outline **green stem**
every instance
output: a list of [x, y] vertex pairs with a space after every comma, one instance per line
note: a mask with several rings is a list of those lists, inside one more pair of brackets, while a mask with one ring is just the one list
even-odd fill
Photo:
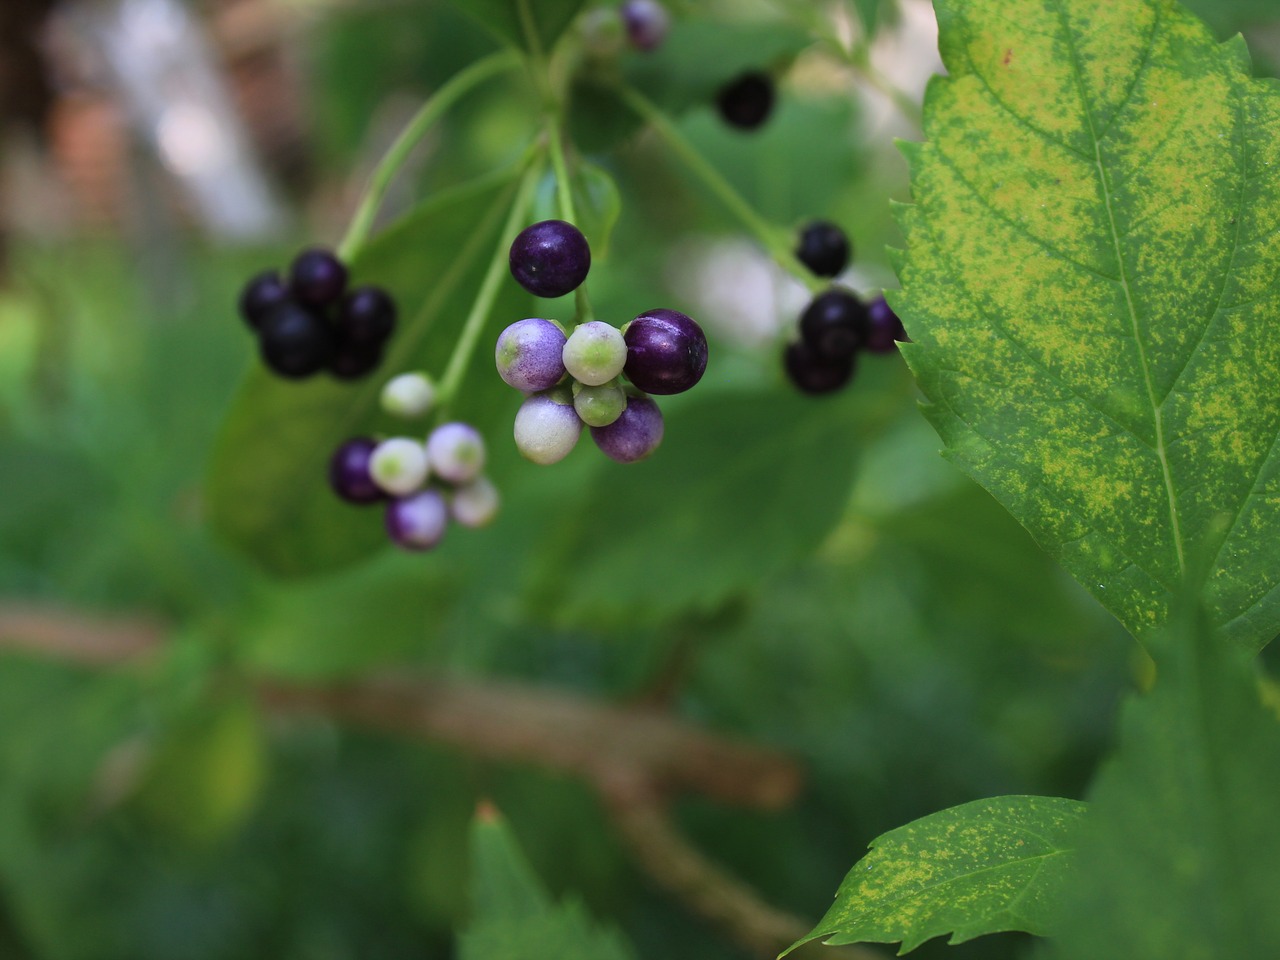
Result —
[[756, 238], [781, 267], [801, 280], [813, 292], [825, 289], [826, 284], [811, 274], [796, 258], [790, 247], [790, 237], [764, 219], [724, 178], [681, 133], [663, 111], [637, 91], [627, 86], [619, 86], [618, 93], [623, 101], [654, 128], [691, 171]]
[[[578, 224], [572, 193], [572, 185], [568, 171], [559, 116], [554, 113], [549, 113], [547, 119], [547, 136], [552, 164], [556, 180], [557, 201], [561, 218], [574, 225]], [[575, 290], [575, 320], [577, 324], [590, 322], [594, 317], [585, 281]]]
[[377, 213], [395, 176], [413, 149], [434, 123], [461, 97], [488, 78], [519, 65], [523, 60], [516, 51], [501, 51], [476, 62], [455, 75], [435, 92], [423, 105], [402, 131], [373, 172], [363, 198], [337, 251], [339, 258], [348, 264], [356, 257], [367, 240]]
[[440, 383], [438, 394], [442, 416], [454, 399], [463, 379], [470, 359], [498, 292], [500, 283], [507, 271], [510, 245], [527, 217], [537, 183], [544, 173], [544, 164], [540, 158], [532, 163], [525, 173], [501, 233], [492, 258]]

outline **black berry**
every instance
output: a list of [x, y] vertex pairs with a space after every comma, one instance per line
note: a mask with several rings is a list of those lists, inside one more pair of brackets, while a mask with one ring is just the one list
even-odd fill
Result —
[[347, 269], [331, 251], [317, 248], [304, 251], [293, 262], [290, 272], [290, 284], [294, 297], [302, 303], [317, 307], [322, 307], [337, 303], [344, 293], [347, 280]]
[[257, 329], [271, 312], [290, 298], [289, 290], [277, 271], [272, 270], [258, 274], [244, 287], [239, 300], [239, 311], [244, 320], [252, 327]]
[[868, 333], [865, 345], [867, 350], [877, 353], [887, 353], [896, 350], [896, 342], [908, 340], [901, 320], [888, 305], [885, 299], [882, 295], [871, 303], [868, 309]]
[[640, 315], [627, 325], [624, 331], [627, 354], [624, 373], [637, 388], [646, 393], [661, 395], [677, 394], [689, 389], [701, 379], [707, 365], [708, 349], [706, 338], [698, 324], [686, 315], [670, 309], [654, 309]]
[[292, 302], [287, 302], [270, 313], [264, 320], [260, 329], [260, 350], [263, 359], [270, 369], [282, 376], [290, 378], [303, 378], [315, 373], [326, 365], [333, 353], [334, 345], [332, 331], [324, 319], [305, 307]]
[[589, 246], [585, 237], [575, 226], [563, 220], [546, 220], [529, 226], [516, 237], [510, 249], [509, 261], [512, 274], [524, 289], [539, 297], [552, 298], [562, 296], [575, 290], [585, 279], [590, 269], [591, 259]]
[[366, 437], [356, 437], [347, 441], [336, 450], [330, 460], [329, 475], [330, 484], [335, 493], [345, 501], [358, 504], [368, 504], [383, 500], [386, 496], [373, 480], [369, 471], [369, 460], [377, 444], [373, 439]]
[[379, 287], [367, 286], [351, 291], [344, 299], [338, 316], [337, 329], [340, 336], [349, 344], [380, 345], [386, 341], [394, 329], [397, 316], [395, 304], [389, 295]]
[[328, 371], [338, 379], [349, 380], [359, 379], [374, 371], [380, 365], [384, 352], [384, 346], [381, 342], [367, 343], [354, 343], [344, 337], [335, 340], [334, 349], [328, 363]]
[[800, 391], [811, 394], [821, 394], [840, 390], [852, 377], [855, 363], [853, 354], [833, 359], [822, 356], [806, 343], [801, 341], [789, 345], [784, 354], [784, 366], [789, 379]]
[[822, 277], [836, 277], [848, 264], [852, 252], [846, 234], [836, 224], [826, 221], [813, 221], [801, 230], [795, 256], [816, 275]]
[[754, 129], [762, 125], [771, 113], [775, 98], [774, 82], [768, 74], [752, 70], [739, 76], [721, 88], [716, 99], [717, 106], [723, 120], [732, 126], [746, 130]]
[[801, 338], [817, 355], [832, 360], [852, 356], [865, 341], [869, 322], [867, 309], [855, 296], [843, 290], [830, 289], [815, 297], [802, 313], [799, 323]]

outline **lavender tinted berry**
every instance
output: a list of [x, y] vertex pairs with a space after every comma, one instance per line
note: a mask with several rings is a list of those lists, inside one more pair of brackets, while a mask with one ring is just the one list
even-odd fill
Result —
[[250, 280], [243, 289], [239, 299], [239, 311], [243, 319], [253, 328], [260, 328], [267, 316], [277, 307], [288, 301], [290, 295], [287, 287], [277, 270], [262, 272]]
[[471, 528], [483, 527], [492, 521], [496, 515], [500, 502], [498, 491], [492, 482], [486, 477], [480, 476], [468, 484], [458, 487], [454, 491], [449, 505], [451, 517], [458, 523]]
[[427, 452], [423, 444], [413, 439], [405, 437], [393, 437], [379, 443], [370, 457], [369, 472], [375, 483], [388, 494], [402, 497], [417, 491], [425, 482], [429, 473]]
[[394, 377], [385, 384], [380, 394], [380, 405], [385, 412], [397, 417], [409, 419], [423, 416], [434, 406], [436, 395], [436, 388], [432, 379], [422, 372], [409, 372]]
[[337, 303], [344, 293], [347, 280], [347, 269], [331, 251], [315, 248], [304, 251], [295, 258], [290, 269], [290, 287], [295, 298], [302, 303], [317, 307], [322, 307]]
[[664, 433], [664, 422], [660, 409], [652, 399], [642, 396], [629, 396], [624, 410], [620, 417], [608, 426], [591, 428], [592, 439], [605, 455], [621, 464], [635, 462], [650, 456], [660, 443]]
[[838, 390], [848, 383], [852, 376], [855, 364], [855, 355], [851, 353], [845, 356], [834, 358], [823, 356], [807, 343], [801, 341], [789, 345], [784, 354], [784, 367], [791, 382], [801, 391], [810, 394], [823, 394]]
[[344, 442], [332, 455], [329, 468], [329, 482], [335, 493], [343, 500], [357, 504], [368, 504], [385, 499], [385, 493], [373, 480], [369, 468], [371, 455], [378, 444], [370, 437], [357, 437]]
[[575, 383], [573, 387], [574, 408], [580, 418], [586, 426], [597, 427], [606, 426], [616, 421], [626, 407], [627, 394], [615, 379], [607, 384], [592, 386]]
[[908, 340], [904, 327], [900, 319], [889, 306], [882, 295], [872, 302], [868, 308], [868, 333], [865, 345], [867, 350], [877, 353], [888, 353], [895, 351], [897, 342]]
[[866, 339], [869, 321], [866, 307], [852, 294], [844, 290], [832, 288], [820, 294], [812, 300], [802, 313], [799, 323], [801, 339], [820, 356], [833, 360], [853, 355]]
[[772, 78], [766, 72], [750, 71], [739, 76], [721, 88], [715, 101], [721, 116], [731, 126], [746, 130], [758, 128], [768, 117], [772, 110], [775, 97], [775, 90]]
[[530, 318], [509, 325], [499, 336], [495, 351], [495, 359], [499, 374], [508, 385], [527, 393], [539, 392], [551, 388], [565, 376], [563, 350], [567, 340], [564, 332], [548, 319]]
[[848, 237], [840, 227], [828, 221], [812, 221], [801, 230], [795, 254], [797, 258], [816, 275], [822, 277], [835, 277], [848, 265], [851, 253]]
[[707, 364], [708, 350], [706, 338], [698, 324], [686, 315], [670, 309], [654, 309], [638, 316], [623, 329], [627, 352], [624, 370], [627, 377], [638, 389], [646, 393], [661, 395], [677, 394], [689, 389], [701, 379]]
[[656, 49], [665, 39], [670, 27], [670, 15], [664, 6], [656, 0], [627, 0], [622, 4], [621, 15], [628, 39], [632, 46], [639, 50], [646, 52]]
[[430, 550], [439, 544], [446, 531], [449, 517], [448, 507], [442, 494], [438, 490], [430, 489], [388, 502], [385, 517], [386, 528], [393, 542], [406, 549], [416, 551]]
[[304, 378], [317, 372], [327, 364], [333, 353], [334, 345], [331, 329], [324, 319], [302, 306], [292, 302], [285, 302], [273, 310], [262, 322], [259, 341], [261, 356], [268, 367], [279, 375], [290, 378]]
[[562, 352], [563, 365], [570, 375], [579, 382], [588, 386], [598, 386], [609, 382], [620, 375], [627, 360], [628, 348], [621, 332], [610, 324], [599, 321], [592, 321], [578, 326], [567, 339]]
[[337, 331], [346, 341], [356, 344], [382, 344], [389, 338], [395, 326], [397, 315], [395, 304], [389, 295], [380, 288], [366, 285], [351, 292], [343, 300], [337, 319]]
[[562, 296], [575, 290], [585, 279], [590, 269], [591, 259], [589, 246], [585, 237], [574, 225], [562, 220], [545, 220], [526, 227], [513, 241], [509, 254], [509, 263], [512, 274], [524, 289], [539, 297], [552, 298]]
[[464, 484], [470, 482], [480, 474], [485, 464], [486, 451], [482, 436], [475, 428], [466, 423], [452, 422], [438, 427], [428, 436], [425, 447], [429, 469], [435, 475], [452, 484]]
[[564, 459], [575, 447], [581, 434], [582, 424], [566, 391], [554, 394], [548, 393], [537, 394], [525, 400], [516, 415], [513, 433], [516, 446], [522, 456], [540, 465], [549, 465]]

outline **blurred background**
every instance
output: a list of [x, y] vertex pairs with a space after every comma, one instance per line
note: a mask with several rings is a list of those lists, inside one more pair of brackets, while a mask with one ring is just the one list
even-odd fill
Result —
[[[543, 881], [623, 931], [641, 957], [741, 958], [768, 954], [738, 924], [713, 921], [675, 873], [716, 863], [773, 908], [810, 925], [875, 835], [943, 807], [1001, 793], [1081, 794], [1110, 735], [1115, 705], [1135, 669], [1130, 640], [988, 497], [941, 460], [899, 357], [871, 358], [841, 398], [802, 401], [784, 385], [778, 358], [804, 297], [654, 138], [584, 82], [571, 126], [579, 151], [616, 181], [622, 212], [590, 280], [598, 314], [624, 319], [658, 303], [686, 310], [708, 328], [714, 359], [698, 395], [669, 404], [667, 447], [631, 482], [584, 449], [545, 473], [517, 459], [506, 437], [519, 398], [471, 376], [507, 508], [493, 529], [460, 533], [430, 558], [380, 549], [341, 569], [288, 578], [211, 521], [206, 482], [225, 419], [258, 361], [234, 303], [246, 278], [312, 244], [336, 244], [375, 162], [427, 94], [498, 44], [463, 0], [4, 0], [0, 5], [0, 956], [7, 960], [448, 958], [466, 917], [466, 826], [480, 797], [501, 807]], [[931, 7], [919, 2], [801, 3], [676, 3], [671, 43], [651, 59], [622, 48], [601, 54], [674, 114], [681, 130], [769, 220], [785, 228], [819, 216], [844, 225], [857, 251], [847, 282], [867, 294], [894, 284], [884, 247], [899, 242], [888, 201], [910, 198], [895, 138], [919, 139], [918, 123], [883, 88], [917, 101], [938, 64]], [[396, 183], [382, 221], [520, 156], [538, 121], [528, 84], [515, 77], [485, 85], [431, 133]], [[675, 724], [652, 769], [698, 766], [703, 734], [713, 759], [741, 750], [780, 784], [768, 798], [731, 771], [721, 791], [678, 777], [641, 784], [661, 829], [646, 835], [600, 770], [653, 719]], [[699, 89], [761, 59], [782, 78], [779, 110], [754, 137], [723, 127]], [[1280, 42], [1271, 2], [1200, 3], [1221, 36], [1246, 26], [1261, 70]], [[405, 232], [380, 252], [405, 311], [445, 264]], [[816, 11], [871, 51], [861, 70], [794, 30]], [[1002, 936], [955, 948], [928, 943], [917, 957], [1000, 958], [1027, 952], [1022, 937]], [[617, 7], [589, 5], [580, 29], [609, 29]], [[715, 469], [740, 454], [751, 459], [753, 487]], [[658, 570], [686, 592], [653, 597], [645, 583]], [[655, 510], [688, 513], [647, 535]], [[558, 759], [557, 741], [578, 738], [577, 761]], [[584, 711], [562, 728], [550, 722], [566, 705]], [[547, 735], [522, 746], [520, 723]], [[530, 714], [503, 712], [531, 693]], [[673, 841], [676, 864], [652, 854]]]

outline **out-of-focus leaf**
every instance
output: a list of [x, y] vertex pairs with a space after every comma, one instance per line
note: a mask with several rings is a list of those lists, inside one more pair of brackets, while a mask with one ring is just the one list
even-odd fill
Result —
[[1161, 957], [1280, 957], [1280, 912], [1275, 910], [1276, 891], [1280, 890], [1280, 825], [1274, 815], [1275, 798], [1280, 795], [1280, 723], [1261, 701], [1256, 673], [1238, 652], [1214, 637], [1203, 617], [1179, 618], [1157, 646], [1157, 680], [1151, 693], [1129, 700], [1122, 712], [1118, 752], [1103, 768], [1089, 794], [1090, 808], [1079, 843], [1077, 880], [1060, 931], [1061, 957], [1071, 960]]
[[[387, 374], [421, 366], [439, 376], [477, 290], [515, 186], [506, 176], [466, 186], [433, 199], [370, 242], [351, 269], [355, 281], [379, 283], [391, 291], [401, 309], [401, 324], [380, 372], [350, 386], [322, 375], [301, 383], [276, 378], [256, 362], [230, 411], [215, 450], [208, 489], [211, 517], [215, 530], [268, 571], [281, 576], [299, 576], [337, 568], [368, 555], [387, 541], [376, 509], [359, 509], [339, 501], [327, 485], [327, 463], [334, 449], [346, 438], [371, 431], [378, 422], [377, 396]], [[506, 284], [493, 313], [515, 315], [524, 299], [515, 283]], [[484, 403], [483, 389], [475, 400]]]
[[[588, 239], [593, 263], [605, 259], [608, 254], [609, 240], [622, 208], [622, 201], [615, 179], [599, 165], [584, 160], [572, 174], [572, 192], [577, 226]], [[535, 197], [531, 221], [561, 218], [554, 173], [549, 172], [540, 184]]]
[[1217, 44], [1202, 25], [1170, 0], [944, 0], [938, 4], [942, 51], [951, 76], [933, 82], [926, 103], [927, 144], [910, 148], [915, 206], [902, 208], [908, 251], [898, 267], [904, 290], [895, 298], [913, 341], [902, 348], [928, 400], [925, 411], [947, 445], [947, 454], [995, 495], [1070, 572], [1136, 636], [1161, 625], [1187, 568], [1204, 556], [1214, 562], [1202, 600], [1221, 638], [1255, 650], [1280, 632], [1280, 573], [1273, 546], [1280, 537], [1280, 412], [1270, 380], [1280, 356], [1271, 321], [1280, 305], [1280, 248], [1272, 242], [1280, 217], [1280, 91], [1251, 77], [1243, 43]]
[[1280, 2], [1276, 0], [1231, 0], [1227, 2], [1220, 0], [1184, 0], [1185, 6], [1206, 21], [1218, 37], [1225, 39], [1247, 26], [1274, 22], [1280, 19]]
[[1050, 931], [1063, 890], [1072, 874], [1075, 837], [1087, 806], [1075, 800], [1013, 795], [977, 801], [935, 813], [878, 837], [840, 885], [835, 904], [809, 934], [790, 949], [820, 938], [827, 944], [901, 941], [904, 954], [932, 937], [950, 934], [953, 945], [986, 934], [1012, 930], [1043, 934]]
[[543, 50], [549, 50], [579, 12], [586, 4], [586, 0], [450, 0], [454, 5], [474, 18], [505, 42], [522, 47], [528, 47], [528, 35], [524, 27], [520, 6], [524, 5], [536, 31]]
[[471, 846], [473, 920], [459, 938], [459, 960], [599, 960], [634, 960], [632, 950], [614, 930], [596, 925], [576, 900], [554, 904], [534, 874], [504, 820], [491, 808], [480, 811], [472, 825]]

